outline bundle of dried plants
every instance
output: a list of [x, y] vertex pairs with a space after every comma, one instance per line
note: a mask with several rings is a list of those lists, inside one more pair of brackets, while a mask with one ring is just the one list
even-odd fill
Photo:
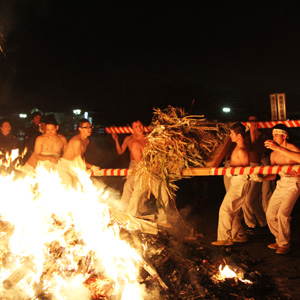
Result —
[[[195, 167], [205, 167], [207, 162], [213, 157], [214, 152], [229, 134], [230, 130], [226, 124], [213, 121], [206, 120], [203, 115], [187, 115], [182, 108], [169, 107], [163, 110], [159, 109], [154, 109], [154, 114], [152, 120], [151, 127], [152, 131], [148, 136], [148, 142], [143, 151], [143, 157], [136, 170], [136, 175], [141, 177], [140, 181], [143, 188], [150, 190], [151, 179], [156, 179], [167, 187], [170, 198], [174, 201], [177, 187], [174, 182], [182, 178], [181, 171], [186, 168]], [[163, 203], [157, 203], [159, 206]]]

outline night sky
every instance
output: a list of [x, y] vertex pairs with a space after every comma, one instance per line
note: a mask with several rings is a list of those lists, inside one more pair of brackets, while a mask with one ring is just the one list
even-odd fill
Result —
[[298, 100], [300, 96], [300, 30], [299, 7], [286, 1], [124, 1], [8, 0], [0, 0], [0, 45], [3, 51], [0, 55], [0, 110], [5, 111], [17, 110], [27, 112], [34, 106], [44, 111], [70, 111], [75, 108], [100, 112], [115, 123], [140, 116], [151, 116], [154, 108], [164, 108], [169, 105], [181, 107], [191, 114], [204, 114], [208, 118], [221, 118], [221, 108], [226, 105], [232, 108], [231, 119], [244, 120], [249, 114], [270, 115], [270, 105], [269, 94], [286, 92], [287, 116], [291, 118], [300, 118]]

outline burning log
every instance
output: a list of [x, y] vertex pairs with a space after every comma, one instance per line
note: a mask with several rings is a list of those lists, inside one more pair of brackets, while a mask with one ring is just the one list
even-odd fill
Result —
[[26, 278], [29, 274], [33, 272], [34, 274], [36, 271], [35, 266], [30, 257], [27, 257], [22, 265], [16, 270], [6, 279], [3, 281], [3, 285], [5, 289], [11, 289], [19, 283], [22, 279]]
[[145, 259], [141, 258], [140, 261], [139, 261], [142, 266], [153, 278], [157, 279], [162, 288], [166, 291], [167, 289], [168, 291], [168, 287], [163, 281], [157, 272], [154, 268], [154, 267], [147, 263]]

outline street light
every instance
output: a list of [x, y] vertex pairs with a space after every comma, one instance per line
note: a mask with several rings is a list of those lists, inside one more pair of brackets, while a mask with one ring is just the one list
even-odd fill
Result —
[[81, 110], [79, 109], [74, 109], [73, 112], [74, 115], [80, 115], [81, 114]]
[[229, 113], [231, 111], [229, 107], [223, 107], [223, 109], [222, 109], [224, 113]]

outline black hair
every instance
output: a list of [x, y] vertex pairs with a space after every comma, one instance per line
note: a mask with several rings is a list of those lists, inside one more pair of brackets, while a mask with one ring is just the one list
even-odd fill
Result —
[[42, 113], [38, 111], [36, 111], [32, 113], [31, 116], [31, 120], [33, 120], [36, 116], [40, 115], [42, 118]]
[[4, 118], [0, 120], [0, 127], [2, 127], [2, 125], [6, 122], [8, 122], [11, 126], [11, 122], [8, 118]]
[[83, 124], [87, 122], [90, 123], [88, 119], [83, 118], [79, 120], [77, 124], [77, 129], [79, 129]]
[[236, 123], [231, 126], [231, 131], [232, 129], [235, 133], [235, 134], [239, 135], [237, 134], [241, 134], [243, 138], [245, 137], [246, 127], [241, 123]]
[[290, 137], [290, 133], [288, 127], [286, 125], [282, 124], [277, 124], [271, 129], [278, 129], [283, 130], [287, 132], [287, 136]]
[[58, 125], [56, 120], [54, 116], [48, 116], [44, 119], [44, 123], [47, 125], [48, 124], [52, 124], [52, 125], [56, 126]]

